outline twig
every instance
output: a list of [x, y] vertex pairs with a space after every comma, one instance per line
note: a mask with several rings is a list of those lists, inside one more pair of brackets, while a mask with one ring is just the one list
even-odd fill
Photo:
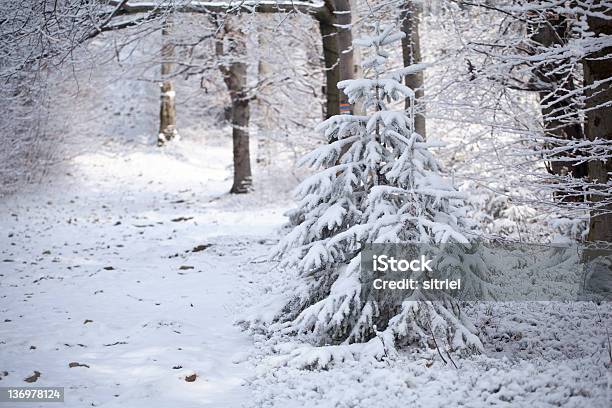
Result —
[[431, 335], [435, 346], [440, 357], [444, 363], [445, 364], [449, 364], [443, 356], [438, 345], [434, 334], [433, 331], [431, 323], [431, 319], [429, 315], [428, 316], [428, 324]]
[[457, 369], [458, 369], [457, 365], [456, 365], [451, 356], [448, 350], [445, 350], [446, 354], [452, 363], [456, 370]]

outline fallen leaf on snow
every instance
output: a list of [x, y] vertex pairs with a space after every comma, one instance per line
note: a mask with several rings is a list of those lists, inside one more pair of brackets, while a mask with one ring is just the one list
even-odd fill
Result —
[[178, 222], [187, 221], [193, 219], [193, 217], [180, 217], [173, 219], [170, 221], [174, 222]]
[[199, 252], [207, 249], [208, 248], [212, 246], [212, 244], [203, 244], [195, 246], [192, 250], [192, 252]]
[[42, 374], [38, 371], [34, 371], [33, 375], [24, 379], [25, 382], [32, 383], [37, 381], [37, 380], [41, 375]]

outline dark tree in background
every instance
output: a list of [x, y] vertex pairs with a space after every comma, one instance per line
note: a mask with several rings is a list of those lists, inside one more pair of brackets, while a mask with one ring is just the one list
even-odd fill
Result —
[[[587, 94], [585, 132], [587, 138], [591, 141], [600, 139], [610, 142], [612, 137], [612, 44], [609, 39], [606, 46], [583, 60], [585, 86]], [[612, 242], [612, 204], [610, 200], [610, 186], [612, 179], [612, 148], [610, 146], [606, 158], [602, 160], [593, 160], [588, 163], [588, 170], [589, 178], [601, 186], [608, 186], [607, 190], [603, 187], [594, 190], [591, 197], [594, 207], [591, 213], [589, 240], [594, 241], [600, 240]], [[612, 8], [608, 2], [596, 1], [594, 11], [587, 19], [590, 30], [597, 38], [612, 38]]]
[[[539, 93], [545, 132], [554, 139], [561, 141], [568, 140], [579, 140], [584, 138], [584, 133], [580, 122], [579, 109], [577, 109], [576, 80], [578, 64], [573, 64], [568, 57], [548, 60], [534, 68], [531, 84]], [[534, 15], [535, 19], [530, 20], [528, 27], [531, 43], [529, 48], [531, 55], [537, 55], [541, 52], [546, 52], [546, 48], [567, 46], [571, 36], [571, 21], [564, 14], [549, 12]], [[587, 172], [587, 163], [574, 163], [556, 159], [552, 156], [548, 169], [553, 174], [563, 176], [570, 174], [574, 177], [579, 178], [585, 177]], [[567, 151], [559, 154], [560, 158], [572, 157], [573, 152]]]
[[220, 60], [219, 65], [225, 83], [230, 94], [231, 102], [231, 118], [233, 146], [234, 181], [230, 193], [247, 193], [252, 185], [252, 177], [250, 159], [249, 136], [250, 98], [247, 88], [247, 65], [244, 59], [246, 52], [246, 47], [244, 39], [244, 34], [238, 27], [230, 27], [230, 22], [226, 19], [220, 23], [219, 35], [215, 44], [215, 51]]
[[[402, 48], [403, 64], [405, 67], [422, 62], [419, 29], [419, 24], [422, 13], [422, 4], [410, 1], [405, 1], [401, 8], [400, 21], [401, 19], [401, 29], [406, 35], [402, 40]], [[414, 90], [416, 103], [415, 110], [415, 131], [426, 139], [426, 129], [425, 114], [423, 105], [418, 102], [423, 100], [424, 92], [423, 71], [419, 71], [405, 77], [405, 85]], [[405, 104], [407, 110], [412, 109], [411, 105], [414, 101], [410, 99], [406, 99]]]

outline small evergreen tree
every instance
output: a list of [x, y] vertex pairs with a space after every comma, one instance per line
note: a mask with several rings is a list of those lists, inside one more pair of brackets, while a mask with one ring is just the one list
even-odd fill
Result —
[[385, 74], [384, 65], [389, 55], [382, 47], [401, 40], [405, 35], [376, 25], [374, 36], [353, 41], [355, 45], [370, 49], [369, 55], [362, 64], [368, 78], [343, 81], [339, 85], [351, 103], [360, 102], [368, 113], [363, 116], [339, 115], [324, 121], [318, 128], [332, 142], [316, 149], [303, 159], [302, 163], [322, 169], [298, 186], [299, 207], [291, 214], [295, 227], [281, 240], [275, 252], [284, 268], [297, 268], [303, 284], [300, 291], [284, 310], [279, 325], [287, 331], [315, 334], [321, 344], [346, 344], [370, 341], [379, 341], [378, 356], [387, 355], [399, 344], [418, 344], [422, 346], [435, 342], [446, 345], [452, 350], [479, 351], [482, 346], [472, 327], [460, 314], [456, 303], [449, 299], [433, 302], [424, 292], [416, 291], [397, 308], [362, 296], [363, 278], [360, 274], [360, 251], [364, 243], [407, 243], [440, 244], [448, 242], [469, 242], [461, 231], [466, 228], [465, 210], [461, 194], [441, 175], [439, 166], [428, 149], [431, 145], [415, 132], [413, 112], [391, 110], [388, 104], [414, 98], [414, 91], [401, 83], [403, 77], [426, 68], [422, 63]]

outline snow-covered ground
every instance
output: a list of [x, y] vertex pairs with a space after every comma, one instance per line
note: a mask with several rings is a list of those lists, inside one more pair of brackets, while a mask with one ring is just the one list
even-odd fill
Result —
[[[45, 183], [7, 198], [0, 204], [0, 386], [64, 386], [67, 407], [299, 407], [445, 407], [450, 406], [609, 407], [611, 395], [610, 346], [611, 306], [585, 303], [518, 303], [473, 305], [465, 308], [481, 331], [487, 354], [444, 364], [435, 351], [407, 352], [394, 361], [349, 361], [332, 364], [321, 370], [306, 370], [281, 357], [304, 345], [296, 339], [280, 336], [269, 338], [256, 330], [242, 331], [233, 323], [258, 311], [285, 287], [286, 276], [265, 259], [284, 220], [283, 213], [291, 204], [287, 192], [295, 180], [289, 171], [272, 170], [256, 172], [256, 192], [247, 196], [229, 196], [231, 149], [228, 138], [207, 143], [185, 140], [161, 150], [151, 146], [109, 147], [77, 156], [62, 174], [54, 174]], [[35, 383], [23, 382], [37, 370], [41, 374]]]
[[256, 407], [383, 407], [399, 408], [404, 407], [435, 408], [464, 406], [469, 407], [609, 407], [612, 396], [612, 375], [606, 329], [612, 321], [609, 305], [603, 308], [585, 303], [570, 304], [517, 302], [504, 304], [481, 304], [465, 311], [477, 317], [477, 325], [483, 332], [482, 338], [487, 354], [465, 359], [453, 357], [456, 369], [445, 355], [448, 364], [443, 363], [436, 351], [407, 352], [395, 360], [381, 362], [369, 361], [348, 361], [312, 371], [299, 368], [290, 363], [279, 367], [274, 364], [275, 356], [291, 348], [284, 339], [277, 343], [262, 337], [258, 345], [268, 353], [258, 368], [258, 374], [251, 385], [256, 391]]
[[[38, 370], [40, 377], [33, 385], [66, 387], [66, 406], [193, 407], [236, 407], [251, 400], [242, 380], [252, 372], [248, 363], [235, 363], [253, 348], [251, 338], [233, 324], [242, 300], [248, 295], [253, 271], [262, 267], [275, 229], [283, 222], [281, 207], [265, 197], [265, 191], [248, 198], [227, 196], [230, 185], [231, 148], [227, 143], [202, 145], [185, 141], [162, 151], [150, 146], [121, 153], [105, 151], [79, 156], [66, 174], [28, 192], [13, 196], [0, 205], [0, 385], [28, 386], [23, 380]], [[191, 374], [198, 376], [194, 382], [184, 381]], [[68, 367], [71, 362], [87, 366]]]

